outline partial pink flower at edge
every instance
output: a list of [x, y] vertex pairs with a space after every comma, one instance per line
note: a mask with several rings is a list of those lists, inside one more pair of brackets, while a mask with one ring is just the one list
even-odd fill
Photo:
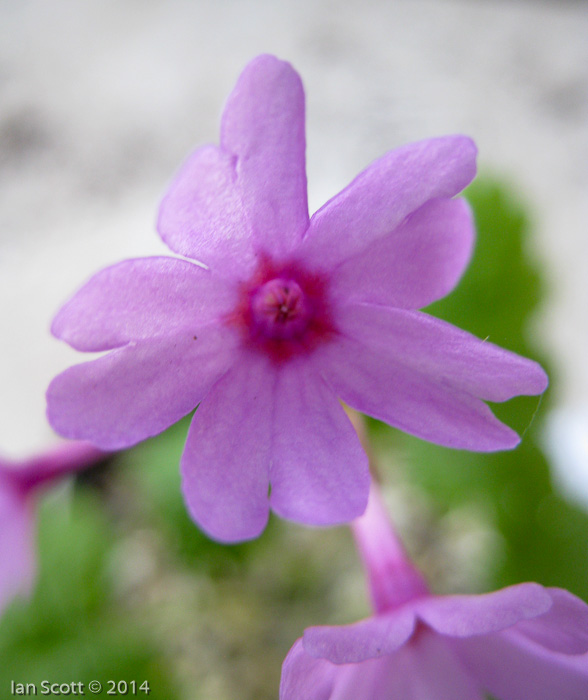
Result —
[[404, 700], [483, 700], [489, 692], [499, 700], [585, 700], [588, 691], [588, 605], [566, 591], [527, 583], [482, 595], [435, 596], [428, 592], [422, 576], [409, 561], [391, 528], [378, 493], [373, 488], [366, 514], [352, 525], [365, 566], [374, 606], [374, 617], [348, 626], [309, 628], [294, 645], [284, 662], [279, 700], [388, 700], [395, 697]]
[[96, 360], [69, 368], [52, 382], [47, 393], [49, 421], [65, 437], [88, 440], [105, 449], [122, 449], [160, 432], [197, 407], [181, 462], [184, 495], [190, 515], [210, 536], [226, 542], [255, 538], [265, 527], [271, 507], [279, 516], [316, 526], [348, 522], [365, 511], [369, 488], [368, 461], [339, 401], [429, 441], [460, 449], [490, 451], [515, 447], [519, 436], [495, 418], [485, 401], [504, 401], [519, 394], [540, 394], [548, 384], [544, 371], [536, 364], [416, 310], [446, 295], [457, 284], [470, 257], [474, 236], [471, 213], [465, 200], [453, 199], [475, 176], [476, 147], [466, 136], [448, 136], [403, 146], [374, 162], [309, 219], [305, 169], [304, 92], [300, 78], [289, 64], [264, 54], [247, 65], [228, 100], [221, 120], [220, 146], [204, 146], [190, 156], [177, 175], [159, 209], [158, 232], [173, 252], [189, 259], [159, 257], [124, 261], [97, 274], [60, 310], [52, 325], [52, 333], [83, 352], [111, 351]]
[[87, 443], [71, 443], [62, 445], [36, 457], [20, 462], [0, 460], [0, 615], [13, 598], [19, 595], [26, 596], [30, 594], [34, 582], [36, 570], [35, 539], [35, 500], [40, 490], [61, 478], [102, 461], [107, 455], [102, 451]]

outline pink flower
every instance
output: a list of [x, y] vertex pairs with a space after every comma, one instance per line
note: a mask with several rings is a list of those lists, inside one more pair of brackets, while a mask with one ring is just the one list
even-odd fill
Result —
[[35, 578], [34, 515], [34, 500], [40, 490], [59, 478], [102, 461], [106, 456], [103, 452], [88, 444], [82, 443], [72, 443], [63, 445], [47, 453], [22, 462], [10, 462], [6, 460], [0, 460], [0, 613], [16, 595], [29, 595]]
[[548, 382], [540, 366], [415, 310], [447, 294], [459, 279], [469, 258], [474, 236], [470, 211], [464, 200], [451, 199], [474, 178], [476, 148], [469, 138], [451, 135], [406, 146], [379, 158], [309, 220], [305, 170], [304, 94], [300, 78], [290, 65], [265, 54], [247, 65], [227, 103], [221, 120], [221, 145], [200, 147], [184, 164], [160, 206], [158, 229], [173, 252], [199, 262], [169, 257], [128, 260], [98, 273], [59, 311], [51, 331], [79, 351], [111, 351], [94, 361], [70, 368], [54, 380], [48, 390], [48, 418], [56, 430], [66, 437], [89, 440], [104, 449], [122, 449], [160, 432], [198, 406], [182, 457], [183, 491], [192, 518], [212, 536], [228, 542], [255, 537], [265, 528], [270, 508], [283, 517], [315, 525], [344, 523], [364, 512], [370, 487], [367, 460], [338, 399], [419, 437], [455, 448], [489, 451], [515, 447], [519, 436], [495, 418], [483, 400], [503, 401], [515, 395], [541, 393]]
[[588, 694], [588, 605], [564, 590], [526, 583], [483, 595], [436, 596], [429, 593], [424, 580], [408, 560], [390, 527], [377, 493], [373, 490], [366, 514], [352, 525], [367, 572], [375, 614], [372, 618], [348, 626], [311, 628], [294, 644], [283, 665], [279, 700], [482, 700], [488, 692], [500, 700], [586, 700]]

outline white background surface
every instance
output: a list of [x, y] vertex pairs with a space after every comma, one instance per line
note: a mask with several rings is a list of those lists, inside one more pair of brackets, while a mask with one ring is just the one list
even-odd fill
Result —
[[559, 405], [576, 416], [588, 399], [588, 232], [588, 6], [582, 2], [493, 2], [458, 0], [237, 1], [91, 0], [0, 0], [0, 453], [22, 456], [57, 439], [45, 421], [44, 390], [55, 373], [84, 358], [50, 337], [47, 327], [60, 304], [96, 270], [124, 258], [166, 252], [153, 227], [158, 203], [173, 172], [194, 146], [217, 141], [218, 115], [242, 67], [257, 54], [268, 51], [292, 62], [302, 75], [307, 91], [308, 165], [311, 211], [321, 205], [375, 157], [404, 142], [457, 131], [474, 136], [480, 149], [480, 167], [510, 181], [536, 217], [531, 254], [540, 257], [549, 275], [550, 297], [531, 331], [553, 355], [556, 374], [551, 386]]

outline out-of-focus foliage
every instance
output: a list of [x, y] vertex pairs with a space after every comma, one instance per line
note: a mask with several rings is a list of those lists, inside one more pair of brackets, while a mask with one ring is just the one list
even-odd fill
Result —
[[[488, 586], [495, 587], [528, 580], [567, 588], [586, 599], [588, 595], [588, 516], [568, 503], [553, 491], [546, 459], [539, 446], [542, 417], [549, 402], [549, 389], [543, 397], [520, 397], [503, 404], [493, 404], [495, 414], [524, 436], [521, 443], [514, 451], [489, 454], [476, 454], [442, 448], [403, 435], [398, 437], [399, 447], [404, 456], [407, 476], [431, 495], [441, 512], [469, 503], [488, 515], [502, 537], [502, 554], [495, 571], [488, 571]], [[466, 195], [474, 210], [478, 234], [477, 243], [472, 261], [457, 289], [449, 296], [431, 306], [427, 311], [494, 343], [541, 362], [548, 372], [553, 385], [558, 378], [551, 376], [546, 358], [539, 355], [536, 345], [527, 341], [531, 326], [530, 321], [544, 294], [536, 260], [530, 260], [527, 249], [530, 226], [521, 208], [498, 183], [480, 179], [467, 190]]]
[[10, 681], [37, 684], [39, 694], [42, 680], [61, 683], [100, 681], [106, 692], [108, 680], [137, 680], [139, 686], [145, 678], [162, 690], [162, 697], [173, 697], [171, 684], [157, 657], [148, 626], [137, 621], [113, 596], [113, 579], [109, 570], [110, 554], [115, 543], [114, 528], [97, 494], [80, 488], [71, 498], [64, 493], [54, 495], [41, 509], [39, 520], [39, 575], [34, 594], [28, 604], [17, 601], [6, 613], [0, 624], [0, 686], [3, 697], [9, 697]]
[[[180, 491], [179, 461], [189, 422], [188, 418], [161, 435], [115, 457], [108, 468], [80, 475], [71, 488], [62, 488], [43, 499], [39, 522], [40, 574], [32, 600], [15, 603], [0, 620], [0, 697], [8, 696], [11, 681], [35, 683], [121, 680], [150, 681], [150, 698], [168, 700], [276, 700], [282, 660], [293, 642], [309, 624], [352, 622], [368, 613], [360, 567], [347, 528], [315, 530], [272, 519], [260, 540], [230, 547], [210, 541], [188, 518]], [[539, 405], [537, 398], [522, 398], [494, 407], [499, 416], [524, 435], [522, 444], [513, 452], [479, 455], [431, 446], [371, 420], [370, 432], [393, 520], [397, 523], [434, 587], [441, 590], [489, 588], [527, 580], [562, 586], [588, 598], [588, 518], [554, 493], [538, 439], [543, 414], [550, 398], [548, 393]], [[537, 264], [526, 256], [527, 221], [518, 205], [495, 183], [482, 180], [467, 191], [478, 225], [478, 241], [472, 263], [456, 291], [428, 310], [480, 336], [529, 357], [536, 357], [536, 346], [526, 340], [530, 320], [543, 294]], [[473, 559], [484, 569], [481, 574], [470, 567]]]

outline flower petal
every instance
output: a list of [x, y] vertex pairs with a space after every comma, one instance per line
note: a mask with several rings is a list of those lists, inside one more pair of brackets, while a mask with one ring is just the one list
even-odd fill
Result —
[[405, 658], [401, 650], [393, 655], [364, 661], [356, 664], [344, 664], [335, 667], [338, 671], [334, 681], [332, 694], [328, 700], [355, 700], [359, 698], [373, 700], [386, 700], [390, 698], [401, 698], [405, 700], [409, 697], [409, 680], [406, 673], [398, 673], [397, 660]]
[[444, 639], [420, 628], [411, 642], [387, 659], [366, 662], [358, 667], [358, 671], [369, 664], [378, 664], [382, 667], [379, 676], [371, 694], [343, 695], [340, 700], [354, 700], [358, 698], [372, 698], [379, 700], [399, 699], [406, 700], [483, 700], [482, 690], [463, 666], [459, 658]]
[[457, 283], [470, 259], [474, 238], [473, 220], [469, 206], [464, 199], [448, 200], [435, 199], [425, 204], [391, 232], [375, 241], [364, 250], [341, 264], [333, 274], [332, 295], [347, 301], [357, 301], [411, 309], [421, 308], [448, 294]]
[[563, 589], [549, 588], [548, 592], [552, 599], [553, 605], [546, 613], [541, 616], [517, 623], [517, 631], [537, 643], [550, 650], [570, 654], [578, 654], [588, 652], [588, 604]]
[[0, 613], [16, 595], [29, 595], [34, 581], [36, 567], [33, 541], [34, 529], [34, 520], [30, 505], [23, 493], [16, 486], [9, 477], [0, 472]]
[[330, 700], [334, 677], [340, 672], [338, 667], [322, 659], [316, 659], [305, 652], [300, 638], [295, 643], [283, 662], [279, 700]]
[[350, 304], [339, 312], [338, 324], [343, 332], [353, 338], [359, 339], [375, 351], [385, 353], [391, 361], [432, 379], [448, 387], [460, 390], [482, 399], [497, 402], [504, 401], [518, 395], [533, 395], [541, 393], [546, 389], [548, 382], [547, 375], [537, 363], [482, 340], [448, 323], [423, 313], [366, 304]]
[[245, 68], [227, 102], [221, 122], [221, 146], [227, 151], [237, 156], [236, 168], [242, 195], [243, 207], [257, 246], [264, 252], [270, 253], [276, 258], [289, 254], [302, 237], [308, 226], [308, 213], [305, 166], [305, 102], [301, 79], [291, 65], [269, 55], [262, 55], [255, 59]]
[[102, 351], [122, 346], [130, 342], [156, 337], [185, 328], [189, 334], [194, 327], [214, 321], [234, 305], [236, 291], [224, 281], [211, 273], [187, 261], [164, 257], [154, 257], [124, 261], [103, 270], [90, 279], [58, 313], [52, 325], [52, 333], [80, 351]]
[[313, 525], [329, 525], [347, 522], [362, 514], [366, 507], [370, 482], [368, 461], [356, 433], [336, 397], [318, 374], [305, 361], [292, 362], [281, 367], [278, 373], [275, 395], [272, 459], [270, 472], [272, 509], [280, 516]]
[[48, 418], [54, 429], [64, 437], [87, 440], [104, 449], [117, 449], [127, 447], [160, 432], [194, 409], [217, 379], [225, 372], [233, 361], [234, 337], [224, 328], [210, 327], [162, 338], [151, 339], [116, 350], [96, 360], [71, 367], [53, 380], [47, 392]]
[[226, 542], [234, 542], [253, 538], [259, 535], [266, 525], [269, 513], [269, 501], [268, 496], [272, 414], [275, 379], [270, 363], [262, 355], [243, 355], [235, 365], [213, 388], [197, 410], [191, 425], [181, 463], [183, 493], [191, 516], [212, 538]]
[[351, 407], [423, 439], [449, 447], [482, 452], [513, 448], [519, 441], [518, 435], [495, 418], [486, 404], [462, 390], [447, 385], [438, 379], [424, 375], [391, 359], [387, 353], [361, 341], [341, 336], [338, 341], [322, 348], [315, 355], [315, 361], [337, 395]]
[[333, 692], [329, 700], [355, 700], [359, 698], [373, 700], [386, 700], [390, 698], [401, 698], [405, 700], [409, 697], [409, 680], [406, 673], [398, 673], [398, 660], [404, 658], [402, 650], [393, 655], [375, 659], [369, 659], [357, 664], [346, 664], [335, 667], [339, 670], [335, 678]]
[[390, 654], [404, 645], [411, 636], [415, 627], [415, 615], [411, 607], [405, 605], [390, 613], [366, 619], [350, 625], [340, 626], [326, 626], [312, 627], [305, 630], [303, 640], [305, 650], [314, 657], [327, 659], [336, 664], [356, 663]]
[[410, 700], [410, 679], [403, 664], [407, 656], [404, 649], [394, 654], [351, 664], [334, 664], [322, 658], [315, 658], [306, 652], [302, 644], [302, 640], [298, 640], [289, 653], [283, 665], [282, 676], [280, 687], [280, 700], [356, 700], [360, 699], [385, 700], [392, 698], [400, 698]]
[[441, 634], [457, 637], [466, 637], [491, 633], [511, 626], [520, 621], [538, 617], [546, 612], [552, 605], [551, 595], [541, 586], [532, 582], [513, 586], [491, 593], [480, 595], [429, 596], [414, 603], [415, 614], [430, 627]]
[[487, 691], [500, 700], [584, 700], [588, 697], [588, 655], [569, 655], [552, 652], [533, 642], [517, 631], [516, 627], [490, 635], [472, 637], [461, 640], [454, 640], [454, 647], [465, 665]]
[[405, 218], [431, 199], [452, 197], [461, 191], [475, 176], [476, 147], [470, 139], [464, 136], [447, 136], [406, 145], [388, 153], [373, 163], [361, 173], [343, 190], [313, 215], [303, 246], [304, 259], [313, 262], [322, 269], [332, 269], [342, 262], [358, 254], [380, 238], [389, 234], [402, 224]]
[[[397, 650], [378, 658], [371, 658], [360, 662], [333, 666], [320, 658], [316, 666], [304, 659], [306, 669], [315, 674], [319, 667], [323, 672], [323, 678], [328, 679], [327, 687], [332, 686], [331, 695], [327, 695], [328, 700], [356, 700], [360, 699], [381, 700], [399, 699], [408, 700], [482, 700], [481, 690], [452, 649], [443, 639], [421, 628], [409, 642]], [[316, 700], [312, 693], [297, 695], [306, 700]]]
[[250, 270], [255, 261], [251, 229], [243, 206], [241, 190], [237, 182], [236, 161], [235, 156], [209, 144], [195, 151], [187, 160], [176, 175], [160, 205], [157, 228], [162, 239], [174, 252], [202, 262], [223, 276], [240, 279]]

